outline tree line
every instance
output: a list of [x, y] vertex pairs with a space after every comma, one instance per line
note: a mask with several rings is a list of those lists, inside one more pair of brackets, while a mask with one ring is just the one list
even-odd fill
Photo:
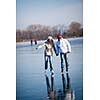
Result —
[[24, 30], [18, 30], [17, 28], [16, 33], [16, 42], [27, 41], [31, 40], [32, 39], [43, 40], [47, 39], [48, 35], [50, 35], [54, 37], [52, 38], [56, 38], [58, 33], [61, 32], [62, 33], [64, 38], [77, 37], [82, 37], [83, 35], [83, 28], [81, 24], [77, 22], [73, 22], [67, 27], [63, 25], [60, 25], [60, 24], [53, 27], [41, 25], [39, 24], [30, 25]]

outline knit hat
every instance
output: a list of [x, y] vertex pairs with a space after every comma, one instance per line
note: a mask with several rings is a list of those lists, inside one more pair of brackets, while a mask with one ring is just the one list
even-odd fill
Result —
[[48, 36], [48, 39], [52, 40], [52, 36]]
[[62, 34], [58, 34], [57, 37], [59, 39], [63, 38], [62, 37]]

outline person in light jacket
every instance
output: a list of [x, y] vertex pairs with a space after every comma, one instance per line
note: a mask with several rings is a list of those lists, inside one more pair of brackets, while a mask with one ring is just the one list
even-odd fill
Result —
[[55, 45], [54, 47], [54, 42], [52, 36], [48, 36], [48, 37], [47, 41], [43, 43], [43, 44], [38, 46], [36, 49], [38, 49], [44, 47], [45, 47], [44, 53], [45, 65], [45, 73], [48, 67], [48, 61], [50, 65], [50, 70], [53, 74], [54, 73], [52, 65], [52, 62], [53, 50], [56, 52]]
[[61, 65], [61, 72], [65, 71], [64, 70], [64, 61], [65, 59], [66, 71], [67, 73], [68, 71], [68, 55], [67, 57], [68, 53], [72, 52], [71, 51], [71, 46], [68, 40], [63, 38], [61, 34], [59, 34], [57, 35], [58, 41], [56, 43], [56, 56], [58, 56], [60, 52]]

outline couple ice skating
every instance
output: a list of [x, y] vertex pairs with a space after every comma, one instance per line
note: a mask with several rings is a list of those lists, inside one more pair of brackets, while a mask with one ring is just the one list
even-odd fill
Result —
[[70, 54], [71, 50], [71, 46], [68, 40], [63, 38], [61, 34], [58, 34], [57, 36], [57, 40], [58, 39], [56, 43], [54, 43], [54, 41], [52, 37], [53, 36], [48, 36], [48, 37], [47, 41], [43, 43], [43, 44], [38, 46], [36, 49], [38, 49], [44, 47], [45, 47], [44, 53], [45, 65], [45, 71], [46, 71], [48, 67], [48, 63], [49, 61], [50, 69], [51, 73], [54, 73], [52, 63], [53, 49], [54, 51], [56, 55], [56, 56], [60, 55], [61, 65], [61, 72], [65, 71], [64, 70], [64, 61], [65, 59], [66, 68], [66, 72], [68, 72], [68, 57], [67, 56], [69, 52]]

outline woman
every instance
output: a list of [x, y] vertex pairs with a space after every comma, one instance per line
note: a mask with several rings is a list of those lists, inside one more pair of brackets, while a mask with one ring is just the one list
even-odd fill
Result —
[[52, 62], [53, 50], [56, 52], [56, 50], [54, 44], [53, 38], [50, 36], [48, 36], [48, 38], [46, 42], [45, 42], [41, 45], [39, 45], [37, 49], [44, 47], [45, 47], [44, 53], [45, 65], [45, 73], [48, 67], [48, 61], [50, 65], [50, 70], [53, 74], [54, 73], [52, 65]]

